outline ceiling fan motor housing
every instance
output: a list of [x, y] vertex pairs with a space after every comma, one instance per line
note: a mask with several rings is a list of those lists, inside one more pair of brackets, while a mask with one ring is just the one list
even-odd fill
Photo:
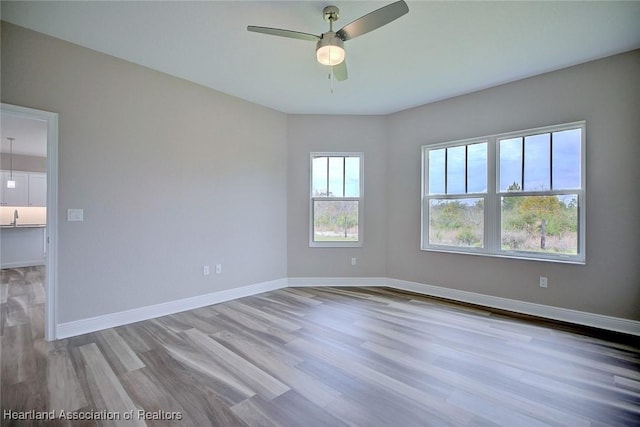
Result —
[[335, 22], [339, 17], [339, 8], [335, 6], [328, 6], [323, 9], [323, 17], [325, 21]]

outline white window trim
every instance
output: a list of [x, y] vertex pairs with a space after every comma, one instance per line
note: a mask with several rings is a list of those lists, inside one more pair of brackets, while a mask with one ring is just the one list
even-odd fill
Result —
[[[364, 178], [364, 152], [311, 152], [309, 159], [309, 247], [339, 248], [350, 247], [363, 247], [364, 213], [364, 188], [363, 184]], [[313, 197], [313, 159], [316, 157], [359, 157], [360, 161], [359, 170], [359, 197]], [[314, 241], [314, 199], [325, 201], [358, 201], [358, 240], [353, 242], [318, 242]]]
[[[585, 265], [586, 259], [586, 121], [568, 123], [522, 130], [422, 146], [421, 155], [422, 168], [421, 207], [421, 250], [428, 251], [532, 260]], [[499, 140], [513, 137], [528, 136], [538, 133], [548, 133], [577, 128], [581, 128], [581, 189], [572, 190], [528, 191], [517, 192], [519, 196], [578, 194], [578, 255], [553, 254], [501, 249], [500, 235], [501, 213], [499, 200], [502, 194], [499, 187]], [[487, 193], [481, 193], [428, 195], [429, 182], [426, 155], [428, 151], [482, 142], [487, 142]], [[481, 248], [458, 247], [429, 244], [429, 232], [428, 201], [433, 197], [441, 199], [480, 198], [485, 197], [484, 228], [484, 241], [485, 247]]]

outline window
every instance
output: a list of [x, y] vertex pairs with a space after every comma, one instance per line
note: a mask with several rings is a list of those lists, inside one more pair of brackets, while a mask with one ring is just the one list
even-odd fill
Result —
[[336, 247], [341, 246], [361, 246], [362, 240], [362, 153], [311, 153], [311, 217], [310, 246]]
[[585, 122], [568, 124], [433, 145], [423, 146], [422, 249], [581, 263], [585, 261], [585, 173], [584, 168]]

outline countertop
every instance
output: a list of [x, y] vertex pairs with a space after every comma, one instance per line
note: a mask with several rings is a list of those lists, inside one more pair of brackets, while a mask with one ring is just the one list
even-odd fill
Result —
[[17, 226], [6, 224], [4, 225], [0, 225], [0, 229], [14, 229], [33, 228], [45, 228], [47, 224], [17, 224]]

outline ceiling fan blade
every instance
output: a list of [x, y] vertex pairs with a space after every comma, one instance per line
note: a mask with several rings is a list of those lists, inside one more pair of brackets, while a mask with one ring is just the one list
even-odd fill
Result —
[[320, 36], [318, 36], [311, 34], [288, 30], [274, 28], [255, 26], [248, 26], [247, 29], [248, 31], [266, 34], [270, 35], [279, 36], [297, 39], [312, 41], [316, 41], [320, 40]]
[[333, 73], [337, 81], [343, 81], [347, 79], [348, 77], [346, 62], [346, 60], [344, 60], [339, 64], [333, 67]]
[[345, 26], [336, 33], [338, 37], [345, 41], [359, 36], [376, 29], [391, 22], [405, 14], [409, 11], [408, 7], [405, 1], [401, 0], [387, 5], [359, 18]]

